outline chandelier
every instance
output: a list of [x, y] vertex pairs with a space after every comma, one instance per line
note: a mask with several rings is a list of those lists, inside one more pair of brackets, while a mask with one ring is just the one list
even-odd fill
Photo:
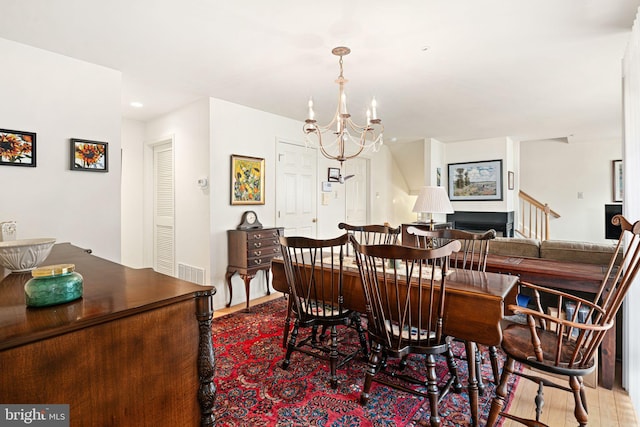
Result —
[[[326, 158], [338, 160], [342, 164], [346, 160], [356, 157], [366, 148], [371, 148], [373, 152], [378, 151], [383, 142], [383, 126], [377, 115], [375, 98], [372, 99], [371, 106], [366, 113], [366, 125], [358, 125], [352, 120], [347, 108], [346, 95], [344, 91], [344, 85], [348, 80], [343, 77], [343, 56], [347, 55], [352, 51], [347, 47], [337, 47], [332, 50], [333, 55], [339, 56], [339, 63], [340, 73], [336, 82], [339, 86], [338, 105], [333, 118], [326, 126], [322, 126], [317, 123], [313, 109], [313, 101], [310, 97], [308, 104], [308, 116], [303, 127], [307, 142], [318, 147]], [[327, 136], [324, 140], [323, 135]]]

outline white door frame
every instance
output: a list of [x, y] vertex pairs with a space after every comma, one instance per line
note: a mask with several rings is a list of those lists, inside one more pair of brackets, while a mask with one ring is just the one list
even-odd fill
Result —
[[[153, 171], [154, 151], [154, 147], [164, 144], [171, 144], [173, 155], [173, 163], [175, 168], [175, 134], [171, 134], [145, 143], [143, 158], [144, 165], [143, 206], [143, 225], [144, 229], [143, 236], [143, 259], [144, 265], [151, 268], [155, 265], [154, 230], [154, 169]], [[174, 216], [175, 214], [175, 199], [174, 201]], [[175, 182], [175, 174], [174, 176], [174, 184]]]

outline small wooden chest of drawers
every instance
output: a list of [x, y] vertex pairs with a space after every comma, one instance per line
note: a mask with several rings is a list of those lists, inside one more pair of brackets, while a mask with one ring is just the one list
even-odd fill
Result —
[[232, 293], [231, 278], [235, 273], [239, 274], [245, 283], [246, 299], [246, 309], [249, 310], [249, 299], [250, 283], [259, 270], [264, 270], [267, 283], [267, 294], [270, 294], [269, 283], [269, 272], [271, 265], [271, 259], [276, 256], [280, 255], [281, 251], [278, 238], [282, 228], [273, 227], [250, 230], [227, 230], [228, 242], [228, 265], [226, 275], [226, 280], [229, 290], [229, 300], [227, 307], [231, 306]]

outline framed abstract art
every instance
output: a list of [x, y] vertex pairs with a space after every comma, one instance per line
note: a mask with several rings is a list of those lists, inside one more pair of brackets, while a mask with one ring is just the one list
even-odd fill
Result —
[[231, 205], [258, 205], [265, 204], [264, 173], [265, 163], [264, 158], [235, 155], [231, 155], [231, 189], [230, 193], [231, 199]]

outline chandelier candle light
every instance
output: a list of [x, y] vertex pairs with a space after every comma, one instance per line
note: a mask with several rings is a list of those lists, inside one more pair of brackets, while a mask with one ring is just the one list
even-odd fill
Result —
[[[338, 105], [333, 119], [325, 126], [318, 125], [313, 110], [313, 100], [309, 98], [308, 109], [308, 117], [305, 121], [303, 128], [307, 141], [318, 146], [325, 158], [339, 160], [341, 167], [344, 161], [358, 156], [366, 148], [371, 148], [375, 153], [383, 143], [383, 127], [377, 115], [375, 98], [372, 99], [371, 106], [367, 111], [367, 123], [363, 126], [357, 124], [352, 120], [347, 108], [346, 95], [344, 91], [344, 85], [348, 80], [343, 77], [343, 56], [350, 54], [350, 49], [346, 47], [337, 47], [332, 50], [333, 55], [339, 56], [340, 73], [336, 82], [339, 86]], [[328, 143], [322, 139], [322, 135], [331, 131], [335, 136], [335, 141]], [[311, 133], [317, 136], [317, 144], [311, 139]], [[348, 143], [352, 143], [354, 148], [347, 148]]]

